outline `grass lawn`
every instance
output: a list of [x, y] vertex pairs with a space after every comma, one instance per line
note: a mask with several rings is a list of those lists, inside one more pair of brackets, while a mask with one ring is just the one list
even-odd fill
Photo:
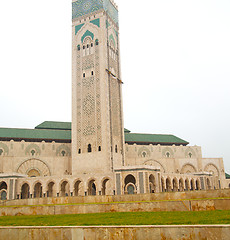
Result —
[[226, 210], [224, 211], [211, 211], [189, 212], [136, 212], [114, 213], [107, 213], [85, 214], [61, 215], [35, 216], [8, 216], [0, 217], [0, 225], [3, 226], [89, 226], [112, 225], [163, 225], [198, 224], [230, 224], [230, 210]]

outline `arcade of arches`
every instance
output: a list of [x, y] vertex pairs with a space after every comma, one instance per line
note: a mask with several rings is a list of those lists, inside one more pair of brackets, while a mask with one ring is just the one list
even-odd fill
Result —
[[[98, 195], [110, 195], [117, 194], [109, 177], [105, 177], [101, 179], [92, 178], [85, 182], [80, 179], [64, 179], [59, 181], [57, 180], [49, 180], [39, 179], [35, 177], [31, 177], [19, 184], [15, 198], [20, 199], [50, 197], [60, 197]], [[171, 192], [196, 191], [204, 189], [208, 190], [211, 189], [219, 189], [218, 185], [215, 181], [215, 178], [209, 176], [205, 177], [189, 177], [185, 175], [171, 178], [170, 176], [149, 173], [145, 172], [145, 182], [140, 179], [141, 174], [126, 174], [121, 179], [121, 186], [123, 190], [121, 194], [153, 193], [162, 192]], [[3, 180], [0, 184], [0, 194], [1, 200], [7, 200], [8, 183]]]

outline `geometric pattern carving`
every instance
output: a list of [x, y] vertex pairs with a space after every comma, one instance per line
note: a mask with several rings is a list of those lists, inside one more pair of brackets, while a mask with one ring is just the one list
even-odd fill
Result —
[[27, 174], [32, 171], [30, 170], [34, 170], [38, 172], [39, 172], [40, 176], [50, 176], [51, 174], [50, 170], [46, 163], [38, 159], [29, 159], [20, 164], [16, 171], [17, 172], [23, 174]]
[[186, 164], [182, 167], [182, 168], [180, 173], [184, 174], [185, 173], [193, 173], [198, 171], [196, 169], [192, 164], [188, 163]]
[[190, 147], [186, 149], [185, 153], [185, 157], [188, 158], [195, 158], [196, 156], [196, 155], [195, 151], [191, 148]]
[[3, 143], [0, 143], [1, 154], [0, 155], [8, 155], [9, 153], [9, 149], [7, 145]]
[[159, 162], [155, 160], [149, 160], [145, 162], [144, 161], [144, 165], [152, 166], [157, 168], [161, 168], [160, 169], [161, 172], [165, 173], [165, 169], [163, 165]]
[[204, 169], [205, 172], [208, 172], [216, 176], [219, 176], [219, 172], [218, 169], [214, 164], [210, 163], [211, 164], [207, 164]]
[[167, 147], [165, 147], [162, 152], [162, 155], [163, 157], [172, 158], [174, 157], [174, 154], [171, 148]]
[[31, 144], [27, 146], [25, 150], [25, 155], [32, 155], [30, 154], [35, 155], [40, 155], [41, 153], [41, 151], [38, 145], [34, 144]]
[[145, 158], [150, 157], [150, 150], [146, 147], [141, 147], [138, 151], [138, 156], [141, 157]]
[[71, 156], [71, 151], [69, 147], [63, 144], [59, 146], [56, 151], [56, 155], [59, 156], [57, 155], [62, 156]]

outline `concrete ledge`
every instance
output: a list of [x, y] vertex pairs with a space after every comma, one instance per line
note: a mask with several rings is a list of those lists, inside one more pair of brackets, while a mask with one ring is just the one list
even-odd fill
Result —
[[98, 239], [96, 240], [104, 239], [108, 239], [119, 240], [123, 239], [150, 240], [157, 240], [161, 239], [166, 240], [183, 240], [188, 240], [215, 239], [228, 240], [230, 235], [230, 225], [170, 225], [166, 226], [103, 226], [93, 227], [89, 226], [85, 227], [0, 227], [0, 239], [15, 240], [60, 240], [78, 240], [91, 239], [89, 240]]

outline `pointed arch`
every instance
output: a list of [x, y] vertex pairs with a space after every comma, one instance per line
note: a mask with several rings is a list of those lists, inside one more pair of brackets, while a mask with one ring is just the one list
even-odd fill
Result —
[[152, 160], [148, 160], [144, 162], [144, 165], [148, 165], [152, 166], [159, 167], [162, 172], [165, 173], [165, 171], [166, 173], [165, 168], [162, 164], [162, 163], [159, 162], [159, 161], [151, 159]]
[[197, 172], [197, 171], [195, 167], [195, 166], [190, 163], [187, 163], [183, 165], [181, 169], [180, 173], [184, 174], [185, 173], [192, 173]]
[[220, 174], [218, 169], [216, 165], [212, 163], [207, 164], [204, 168], [204, 171], [211, 173], [214, 175], [219, 176], [219, 174]]
[[110, 34], [109, 39], [109, 44], [111, 41], [114, 45], [115, 50], [116, 48], [116, 44], [113, 34]]
[[90, 178], [92, 179], [89, 179], [87, 186], [88, 184], [88, 195], [90, 195], [95, 196], [97, 193], [97, 189], [96, 180], [94, 178]]
[[91, 31], [87, 30], [86, 31], [81, 38], [81, 42], [83, 43], [85, 38], [88, 37], [90, 37], [93, 41], [94, 39], [94, 35]]

